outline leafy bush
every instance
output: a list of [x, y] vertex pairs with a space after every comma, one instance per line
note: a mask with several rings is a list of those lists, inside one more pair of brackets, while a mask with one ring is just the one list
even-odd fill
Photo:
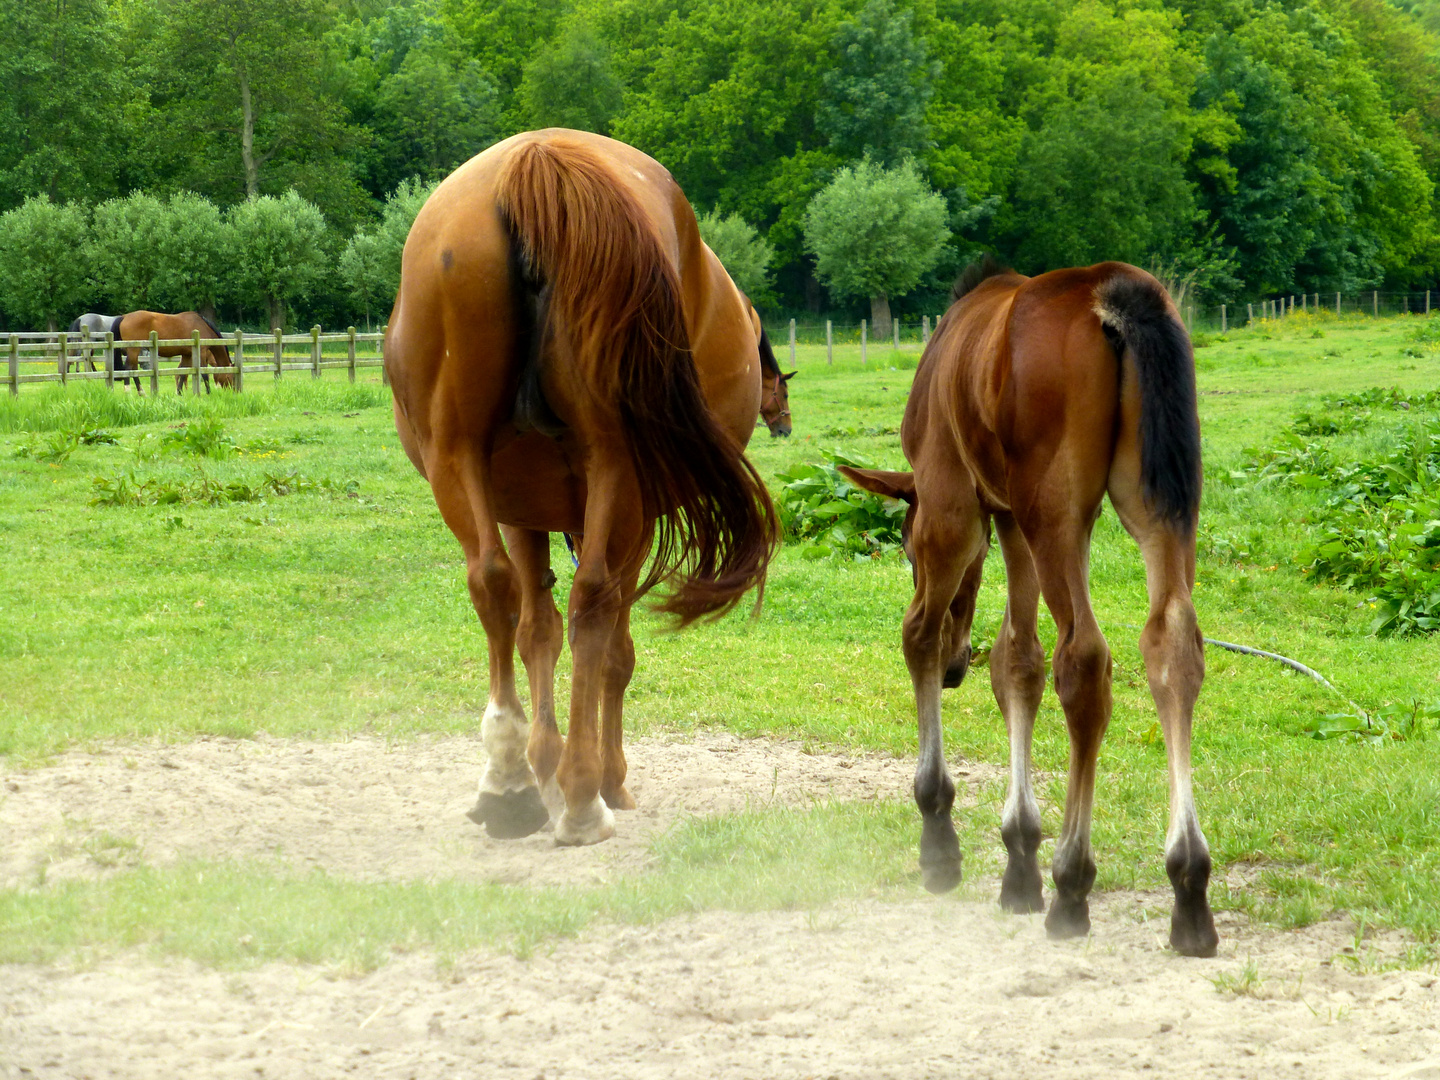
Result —
[[827, 464], [803, 464], [777, 476], [783, 484], [778, 501], [779, 514], [787, 540], [803, 543], [801, 556], [810, 559], [846, 554], [859, 558], [879, 556], [900, 550], [901, 529], [907, 508], [903, 502], [884, 499], [854, 485], [836, 470], [837, 464], [866, 469], [874, 466], [863, 458], [837, 450], [821, 452]]
[[159, 448], [164, 453], [181, 453], [217, 459], [228, 458], [239, 448], [226, 434], [223, 423], [216, 417], [205, 417], [184, 423], [160, 435]]
[[1298, 734], [1319, 740], [1340, 739], [1377, 745], [1392, 741], [1418, 741], [1427, 738], [1432, 729], [1440, 725], [1440, 701], [1425, 703], [1413, 698], [1410, 702], [1391, 703], [1367, 716], [1352, 712], [1327, 714], [1302, 724]]
[[267, 496], [282, 496], [299, 493], [324, 492], [339, 497], [354, 497], [358, 488], [358, 481], [313, 480], [293, 471], [281, 473], [267, 472], [257, 482], [238, 479], [223, 481], [206, 473], [197, 466], [194, 479], [187, 481], [152, 477], [140, 480], [130, 471], [109, 476], [95, 476], [92, 481], [93, 493], [89, 501], [92, 506], [133, 507], [155, 505], [214, 505], [260, 501]]

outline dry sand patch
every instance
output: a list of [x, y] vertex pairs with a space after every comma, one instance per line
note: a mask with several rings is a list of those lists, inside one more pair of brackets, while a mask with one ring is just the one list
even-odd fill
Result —
[[[597, 925], [523, 959], [481, 950], [442, 970], [431, 955], [404, 955], [360, 979], [280, 962], [232, 973], [127, 953], [84, 968], [0, 966], [0, 1077], [473, 1077], [642, 1080], [652, 1077], [1108, 1077], [1387, 1077], [1440, 1080], [1440, 982], [1433, 971], [1358, 974], [1346, 960], [1356, 930], [1346, 919], [1285, 933], [1221, 913], [1221, 956], [1208, 962], [1176, 957], [1165, 949], [1169, 896], [1112, 892], [1095, 898], [1093, 936], [1085, 942], [1049, 943], [1039, 917], [1006, 917], [992, 905], [948, 898], [844, 903], [817, 912], [744, 914], [716, 911], [641, 928]], [[496, 843], [465, 819], [483, 756], [478, 740], [446, 738], [390, 746], [373, 738], [340, 743], [217, 740], [67, 753], [42, 769], [0, 771], [0, 880], [14, 885], [111, 873], [128, 862], [235, 856], [365, 880], [447, 878], [583, 885], [644, 871], [647, 842], [683, 814], [729, 812], [757, 805], [907, 797], [913, 763], [878, 756], [806, 755], [796, 745], [705, 734], [640, 740], [631, 748], [631, 788], [643, 809], [621, 816], [617, 839], [590, 849], [556, 849], [548, 836]], [[1238, 974], [1251, 961], [1263, 980], [1252, 995], [1217, 992], [1215, 977]], [[1405, 941], [1394, 934], [1366, 941], [1371, 960], [1397, 955]], [[996, 769], [966, 766], [972, 781], [995, 778]]]

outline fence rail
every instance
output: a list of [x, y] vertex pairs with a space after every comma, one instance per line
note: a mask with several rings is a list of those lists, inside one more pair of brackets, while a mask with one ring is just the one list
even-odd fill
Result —
[[[104, 380], [108, 384], [149, 381], [152, 392], [158, 392], [160, 377], [188, 377], [197, 371], [204, 375], [232, 375], [236, 391], [243, 390], [245, 377], [270, 373], [277, 380], [289, 371], [309, 371], [315, 379], [327, 370], [346, 368], [353, 383], [357, 369], [383, 367], [384, 327], [378, 332], [357, 332], [353, 326], [342, 332], [324, 333], [318, 325], [305, 334], [248, 334], [238, 330], [220, 337], [201, 337], [198, 331], [183, 339], [159, 339], [155, 332], [145, 339], [117, 340], [109, 333], [102, 336], [61, 333], [43, 335], [13, 333], [0, 338], [6, 355], [5, 380], [12, 395], [18, 394], [20, 385]], [[231, 363], [223, 366], [201, 366], [201, 351], [212, 346], [230, 349]], [[116, 351], [136, 350], [138, 367], [132, 370], [114, 365]], [[188, 353], [160, 356], [161, 349], [189, 349]], [[195, 379], [194, 392], [201, 393], [201, 380]]]

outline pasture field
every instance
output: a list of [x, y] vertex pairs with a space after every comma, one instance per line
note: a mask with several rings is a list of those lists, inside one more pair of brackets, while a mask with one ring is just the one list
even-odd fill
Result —
[[[241, 740], [377, 740], [397, 753], [477, 731], [486, 685], [485, 640], [468, 602], [459, 550], [394, 436], [387, 391], [372, 378], [257, 380], [246, 394], [143, 400], [96, 386], [31, 390], [0, 404], [0, 760], [14, 791], [76, 751], [124, 761], [136, 749], [213, 737]], [[41, 866], [0, 884], [0, 962], [97, 957], [136, 945], [221, 966], [297, 960], [368, 971], [403, 947], [453, 956], [487, 944], [527, 951], [600, 920], [646, 923], [687, 911], [810, 909], [848, 897], [913, 903], [921, 894], [915, 860], [919, 825], [904, 781], [871, 802], [757, 805], [715, 817], [684, 817], [652, 840], [645, 872], [606, 882], [537, 886], [426, 879], [400, 884], [294, 871], [218, 848], [203, 859], [152, 865], [134, 839], [99, 819], [80, 823], [96, 873], [50, 881]], [[1433, 964], [1440, 935], [1440, 734], [1425, 726], [1385, 744], [1305, 737], [1321, 716], [1347, 708], [1342, 697], [1274, 663], [1207, 648], [1208, 673], [1197, 714], [1194, 786], [1216, 866], [1215, 908], [1283, 927], [1304, 927], [1345, 911], [1360, 925], [1399, 931], [1404, 944], [1386, 963]], [[1428, 637], [1374, 639], [1366, 596], [1309, 580], [1300, 563], [1314, 494], [1230, 478], [1303, 412], [1323, 413], [1325, 397], [1378, 386], [1425, 392], [1440, 386], [1440, 354], [1414, 341], [1420, 318], [1369, 320], [1298, 316], [1206, 342], [1197, 352], [1206, 473], [1196, 604], [1205, 634], [1292, 656], [1316, 668], [1363, 708], [1440, 699], [1440, 644]], [[637, 668], [626, 704], [630, 738], [729, 735], [787, 740], [808, 752], [913, 757], [916, 729], [898, 629], [912, 586], [904, 558], [806, 560], [790, 545], [774, 561], [760, 619], [741, 613], [678, 635], [636, 612]], [[1101, 756], [1094, 823], [1099, 892], [1164, 890], [1165, 759], [1136, 641], [1146, 608], [1140, 556], [1108, 507], [1098, 523], [1092, 558], [1095, 609], [1114, 652], [1115, 715]], [[768, 479], [833, 447], [903, 468], [897, 430], [918, 351], [872, 347], [862, 371], [858, 347], [840, 347], [830, 368], [822, 347], [800, 347], [791, 396], [796, 435], [782, 442], [757, 429], [750, 455]], [[1005, 735], [982, 668], [944, 697], [947, 751], [974, 764], [973, 798], [958, 814], [970, 897], [989, 896], [999, 865]], [[1057, 700], [1047, 691], [1034, 746], [1047, 837], [1058, 832], [1066, 746]], [[1434, 411], [1381, 411], [1327, 442], [1339, 458], [1369, 455]], [[993, 551], [976, 624], [980, 643], [992, 637], [1004, 604], [998, 552]], [[562, 597], [571, 567], [557, 538], [552, 551]]]

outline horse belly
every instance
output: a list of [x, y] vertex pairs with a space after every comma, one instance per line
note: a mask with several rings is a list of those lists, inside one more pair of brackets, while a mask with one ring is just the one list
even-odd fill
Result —
[[503, 524], [549, 532], [583, 533], [586, 490], [583, 477], [577, 474], [561, 443], [533, 431], [499, 443], [490, 458], [490, 479], [496, 519]]

